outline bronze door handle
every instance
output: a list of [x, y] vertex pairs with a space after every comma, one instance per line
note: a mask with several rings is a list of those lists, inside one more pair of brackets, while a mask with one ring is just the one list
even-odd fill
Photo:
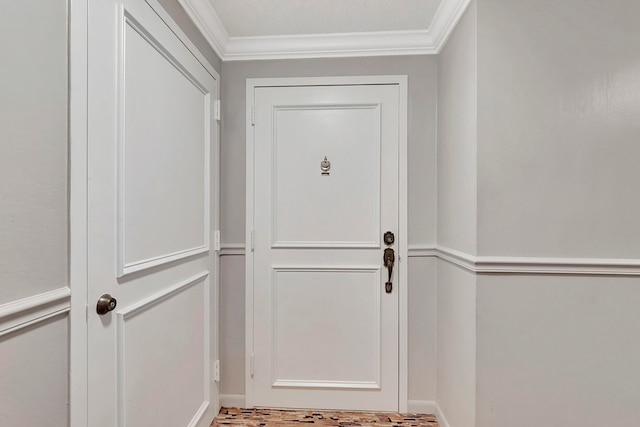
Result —
[[395, 261], [395, 254], [393, 248], [385, 248], [383, 258], [384, 265], [388, 270], [388, 280], [385, 285], [385, 289], [387, 293], [392, 293], [392, 280], [391, 282], [393, 272], [393, 268]]

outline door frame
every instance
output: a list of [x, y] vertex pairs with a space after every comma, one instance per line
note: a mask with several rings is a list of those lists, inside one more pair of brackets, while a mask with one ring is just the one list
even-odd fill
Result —
[[[84, 427], [88, 425], [88, 328], [87, 315], [89, 310], [95, 307], [95, 302], [87, 301], [88, 289], [88, 166], [88, 42], [89, 0], [68, 0], [68, 15], [69, 131], [69, 188], [69, 280], [71, 292], [69, 331], [69, 420], [71, 427]], [[165, 10], [157, 0], [145, 0], [216, 81], [216, 93], [219, 100], [221, 84], [219, 73]], [[210, 275], [211, 290], [215, 303], [211, 308], [212, 331], [214, 335], [211, 341], [213, 348], [211, 359], [219, 359], [219, 251], [217, 251]], [[215, 163], [211, 164], [210, 179], [214, 181], [212, 201], [214, 205], [210, 212], [212, 230], [219, 230], [220, 184], [220, 126], [218, 122], [215, 144], [211, 149], [215, 157]], [[219, 407], [219, 389], [212, 397], [211, 404]]]
[[254, 330], [253, 326], [254, 316], [254, 256], [252, 240], [255, 211], [254, 206], [254, 150], [255, 140], [254, 136], [253, 115], [255, 100], [255, 89], [261, 87], [324, 86], [367, 85], [399, 85], [399, 104], [398, 108], [399, 122], [398, 148], [399, 176], [399, 204], [398, 208], [399, 220], [399, 235], [403, 236], [398, 245], [398, 278], [399, 299], [398, 322], [399, 332], [398, 355], [398, 408], [400, 412], [407, 412], [408, 402], [408, 253], [408, 129], [407, 115], [408, 101], [408, 77], [404, 75], [383, 75], [377, 76], [309, 77], [283, 78], [251, 78], [246, 80], [246, 178], [245, 279], [245, 407], [254, 407], [254, 397], [252, 374], [252, 357], [254, 350]]

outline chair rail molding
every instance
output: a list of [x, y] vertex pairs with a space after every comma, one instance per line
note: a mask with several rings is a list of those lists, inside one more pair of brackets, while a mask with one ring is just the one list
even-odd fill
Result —
[[219, 252], [218, 251], [219, 256], [244, 256], [246, 251], [244, 243], [223, 243]]
[[46, 320], [50, 318], [70, 311], [70, 301], [71, 293], [69, 287], [61, 287], [61, 288], [7, 303], [0, 305], [0, 336], [10, 333], [36, 323]]
[[471, 0], [443, 0], [427, 30], [395, 31], [292, 35], [261, 37], [231, 37], [209, 0], [178, 0], [188, 15], [203, 34], [214, 50], [223, 61], [272, 59], [347, 57], [401, 55], [438, 54], [469, 4]]
[[630, 276], [640, 276], [640, 259], [604, 258], [577, 258], [543, 257], [491, 256], [476, 256], [439, 245], [409, 245], [409, 257], [434, 257], [458, 266], [476, 274], [548, 274], [571, 275], [607, 275]]

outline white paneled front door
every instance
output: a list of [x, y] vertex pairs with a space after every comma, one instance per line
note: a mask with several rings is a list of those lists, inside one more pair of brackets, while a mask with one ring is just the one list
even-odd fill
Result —
[[[208, 426], [215, 414], [215, 388], [210, 374], [212, 304], [215, 282], [215, 259], [210, 244], [216, 209], [217, 124], [212, 118], [217, 89], [216, 77], [204, 67], [161, 17], [147, 2], [140, 0], [98, 0], [89, 3], [88, 171], [88, 426], [105, 427]], [[103, 296], [104, 313], [99, 314], [97, 304]], [[108, 294], [115, 300], [110, 307]]]
[[[251, 371], [252, 403], [257, 406], [350, 409], [397, 411], [399, 379], [398, 272], [393, 270], [390, 293], [384, 288], [390, 277], [382, 259], [385, 248], [398, 249], [399, 233], [399, 84], [374, 84], [273, 87], [254, 87], [253, 256], [249, 258], [253, 279], [253, 358]], [[386, 245], [382, 237], [387, 230], [395, 234], [395, 244]]]

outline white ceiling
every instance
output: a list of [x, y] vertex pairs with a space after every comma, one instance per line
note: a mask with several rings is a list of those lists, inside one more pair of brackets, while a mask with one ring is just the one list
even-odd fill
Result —
[[340, 33], [388, 31], [427, 30], [442, 0], [257, 0], [209, 0], [225, 27], [230, 37], [243, 37], [287, 35]]
[[292, 58], [363, 56], [438, 53], [468, 4], [470, 0], [178, 0], [203, 33], [222, 60], [277, 59]]

